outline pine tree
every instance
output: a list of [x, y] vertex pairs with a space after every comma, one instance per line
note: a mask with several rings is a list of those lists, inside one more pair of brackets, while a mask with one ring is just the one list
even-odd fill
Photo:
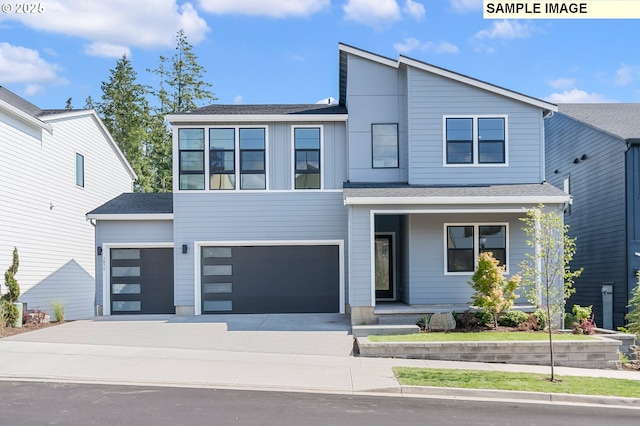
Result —
[[68, 110], [73, 110], [74, 108], [72, 104], [72, 98], [68, 98], [66, 102], [65, 109]]
[[136, 192], [151, 192], [155, 189], [152, 180], [151, 167], [148, 154], [151, 149], [148, 139], [149, 138], [150, 112], [146, 96], [148, 92], [146, 87], [136, 82], [137, 75], [126, 55], [117, 61], [115, 68], [111, 70], [111, 75], [108, 81], [102, 83], [102, 101], [98, 103], [96, 107], [104, 123], [138, 176], [135, 186]]

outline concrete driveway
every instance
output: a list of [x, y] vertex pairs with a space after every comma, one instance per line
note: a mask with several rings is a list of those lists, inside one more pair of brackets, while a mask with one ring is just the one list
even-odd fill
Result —
[[11, 341], [47, 343], [181, 349], [211, 350], [238, 352], [313, 355], [326, 356], [351, 356], [353, 345], [349, 316], [337, 314], [264, 314], [236, 315], [216, 315], [188, 316], [160, 315], [96, 317], [92, 319], [75, 321], [52, 327], [11, 337]]

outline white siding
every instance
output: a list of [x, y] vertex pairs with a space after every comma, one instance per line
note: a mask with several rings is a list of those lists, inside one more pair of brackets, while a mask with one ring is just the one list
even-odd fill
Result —
[[[59, 298], [66, 303], [66, 319], [86, 318], [94, 315], [95, 239], [93, 225], [84, 219], [86, 213], [123, 192], [131, 192], [131, 177], [92, 114], [79, 115], [47, 121], [53, 128], [52, 133], [22, 125], [0, 112], [0, 218], [0, 268], [4, 269], [9, 266], [13, 247], [17, 247], [20, 255], [20, 267], [16, 277], [20, 285], [22, 294], [19, 300], [28, 303], [29, 308], [40, 308], [50, 312], [50, 301]], [[85, 187], [77, 187], [75, 183], [76, 152], [84, 155], [85, 171]]]

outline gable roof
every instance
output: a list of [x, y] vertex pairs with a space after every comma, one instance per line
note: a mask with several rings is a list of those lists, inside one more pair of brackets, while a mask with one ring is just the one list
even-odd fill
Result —
[[402, 55], [396, 60], [389, 58], [348, 45], [343, 43], [339, 43], [340, 61], [339, 67], [340, 71], [339, 83], [340, 89], [340, 104], [345, 104], [346, 100], [347, 58], [349, 54], [373, 61], [388, 66], [395, 68], [399, 68], [402, 66], [409, 66], [449, 79], [506, 97], [535, 106], [542, 109], [546, 112], [557, 111], [557, 105], [477, 79]]
[[309, 121], [311, 117], [315, 119], [333, 121], [345, 121], [347, 117], [347, 111], [345, 105], [327, 104], [261, 104], [235, 105], [214, 104], [186, 112], [167, 115], [167, 119], [172, 123], [185, 123], [203, 121], [228, 121], [232, 115], [234, 121]]
[[21, 121], [29, 125], [41, 128], [50, 132], [52, 131], [51, 126], [38, 118], [43, 110], [27, 101], [4, 87], [0, 86], [0, 108]]
[[640, 103], [582, 103], [580, 104], [562, 104], [558, 105], [559, 112], [574, 119], [623, 139], [630, 143], [640, 143]]
[[105, 203], [86, 214], [87, 219], [108, 220], [143, 220], [158, 219], [167, 220], [173, 218], [173, 193], [124, 193]]

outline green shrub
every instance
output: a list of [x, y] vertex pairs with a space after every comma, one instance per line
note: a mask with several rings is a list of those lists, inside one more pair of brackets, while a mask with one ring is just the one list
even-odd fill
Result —
[[423, 330], [428, 331], [429, 327], [430, 316], [428, 315], [421, 317], [416, 323], [416, 324], [419, 328]]
[[64, 301], [60, 299], [56, 299], [52, 301], [51, 300], [51, 305], [53, 312], [55, 320], [55, 321], [60, 322], [64, 322], [65, 312], [65, 306], [66, 306]]
[[530, 314], [520, 311], [515, 310], [511, 310], [502, 314], [498, 320], [499, 325], [510, 327], [519, 327], [523, 323], [529, 318]]
[[479, 310], [474, 313], [475, 318], [477, 319], [478, 323], [480, 326], [484, 326], [488, 324], [489, 323], [494, 323], [494, 318], [493, 314], [485, 310]]
[[[626, 306], [630, 309], [625, 318], [628, 322], [626, 326], [629, 332], [635, 334], [640, 337], [640, 284], [633, 289], [632, 293], [632, 297], [629, 301], [629, 304]], [[639, 283], [640, 281], [640, 272], [639, 274]]]
[[1, 300], [0, 309], [3, 313], [2, 318], [3, 324], [6, 325], [15, 323], [19, 316], [19, 311], [12, 303], [17, 302], [20, 295], [20, 288], [15, 276], [18, 272], [19, 262], [18, 249], [14, 247], [11, 266], [6, 271], [4, 275], [5, 285], [7, 290], [6, 294], [2, 295]]

